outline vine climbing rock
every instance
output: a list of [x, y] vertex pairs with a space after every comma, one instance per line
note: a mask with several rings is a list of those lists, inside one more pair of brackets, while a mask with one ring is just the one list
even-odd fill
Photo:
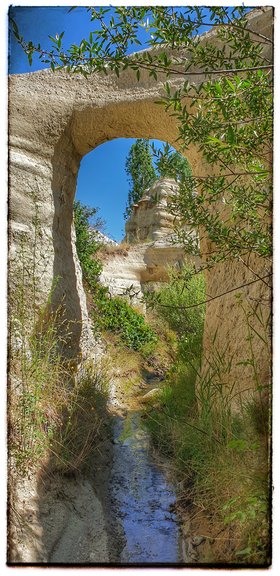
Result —
[[[176, 120], [155, 102], [164, 94], [164, 77], [160, 74], [157, 80], [150, 77], [148, 71], [142, 73], [138, 82], [133, 70], [126, 69], [119, 78], [111, 72], [106, 76], [96, 74], [86, 79], [79, 75], [69, 75], [64, 69], [54, 73], [48, 69], [28, 74], [11, 76], [9, 81], [10, 207], [10, 250], [11, 262], [21, 258], [23, 243], [25, 258], [35, 270], [38, 305], [45, 302], [55, 280], [52, 296], [54, 306], [62, 305], [67, 319], [71, 322], [71, 343], [67, 353], [73, 357], [87, 354], [92, 342], [80, 267], [76, 255], [73, 221], [73, 203], [81, 158], [100, 144], [115, 138], [153, 138], [168, 142], [176, 148], [178, 135]], [[244, 293], [246, 302], [263, 302], [269, 298], [269, 289], [261, 282], [250, 284], [253, 274], [242, 263], [228, 263], [216, 265], [207, 274], [207, 294], [216, 299], [207, 306], [204, 344], [208, 358], [216, 346], [222, 348], [227, 340], [230, 346], [225, 352], [225, 370], [234, 356], [236, 369], [232, 366], [229, 379], [237, 382], [240, 390], [247, 386], [251, 372], [249, 366], [238, 366], [238, 362], [248, 359], [250, 354], [246, 318], [234, 305], [236, 297], [229, 289], [248, 283]], [[255, 373], [261, 377], [269, 371], [269, 356], [266, 344], [254, 338]], [[250, 21], [251, 27], [270, 35], [272, 26], [272, 10], [256, 10]], [[194, 174], [208, 175], [198, 148], [193, 144], [188, 151], [188, 158]], [[190, 70], [188, 76], [179, 74], [169, 80], [171, 90], [175, 90], [187, 80], [200, 83], [203, 78], [191, 74], [196, 70]], [[11, 289], [18, 281], [11, 263], [10, 278]], [[257, 274], [262, 273], [263, 262], [257, 261], [255, 267]], [[202, 252], [207, 252], [208, 240], [204, 239], [201, 245]], [[203, 35], [201, 42], [207, 42], [207, 35]], [[217, 297], [227, 291], [226, 298]], [[211, 31], [211, 41], [216, 33]]]

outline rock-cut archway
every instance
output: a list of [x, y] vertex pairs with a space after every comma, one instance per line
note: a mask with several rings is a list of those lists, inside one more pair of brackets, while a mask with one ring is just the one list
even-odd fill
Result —
[[[32, 242], [35, 234], [34, 217], [37, 212], [40, 231], [37, 235], [36, 264], [40, 278], [41, 299], [45, 297], [51, 288], [53, 278], [57, 279], [54, 298], [64, 304], [68, 320], [73, 320], [73, 354], [83, 347], [89, 335], [87, 328], [87, 316], [79, 266], [76, 259], [72, 225], [73, 211], [73, 201], [76, 189], [76, 181], [80, 163], [83, 156], [101, 143], [120, 137], [145, 137], [167, 141], [176, 147], [177, 129], [174, 119], [166, 113], [162, 107], [155, 103], [163, 93], [163, 82], [151, 82], [148, 76], [138, 83], [131, 71], [120, 79], [112, 75], [107, 77], [94, 77], [87, 80], [60, 72], [54, 75], [51, 71], [41, 71], [35, 73], [10, 77], [10, 147], [10, 215], [11, 249], [15, 251], [21, 234], [27, 234]], [[197, 152], [193, 150], [188, 156], [194, 166], [199, 164]], [[80, 338], [84, 334], [84, 343]], [[176, 83], [183, 81], [177, 78]]]
[[[53, 279], [58, 279], [53, 298], [63, 303], [69, 321], [73, 320], [71, 351], [74, 355], [86, 349], [90, 339], [84, 293], [82, 286], [80, 269], [76, 256], [72, 222], [72, 208], [75, 192], [77, 175], [81, 158], [92, 149], [110, 139], [121, 137], [153, 138], [168, 142], [176, 148], [177, 128], [175, 119], [167, 114], [162, 106], [155, 103], [164, 93], [164, 78], [160, 77], [156, 81], [143, 72], [139, 83], [133, 71], [127, 70], [118, 79], [112, 72], [105, 76], [95, 75], [87, 79], [61, 71], [53, 73], [48, 70], [10, 77], [10, 107], [9, 112], [10, 134], [10, 252], [13, 257], [19, 249], [20, 239], [24, 236], [27, 246], [27, 254], [31, 261], [36, 256], [36, 276], [38, 284], [38, 303], [43, 302], [52, 287]], [[216, 334], [218, 326], [222, 343], [230, 338], [230, 355], [243, 356], [246, 339], [239, 313], [232, 313], [234, 295], [228, 294], [223, 300], [217, 299], [207, 307], [205, 340], [208, 350], [211, 345], [211, 335]], [[242, 266], [226, 264], [215, 268], [207, 276], [207, 294], [213, 296], [227, 291], [234, 281], [234, 285], [245, 283], [249, 273]], [[188, 150], [188, 155], [194, 174], [205, 175], [202, 159], [198, 150], [194, 147]], [[271, 25], [270, 15], [257, 13], [253, 25], [260, 29]], [[170, 80], [171, 88], [180, 86], [187, 79], [184, 74]], [[254, 297], [259, 289], [259, 285], [253, 285]], [[262, 354], [262, 364], [267, 369], [264, 352]], [[32, 248], [36, 237], [36, 254]], [[197, 77], [190, 75], [189, 80], [195, 81]]]

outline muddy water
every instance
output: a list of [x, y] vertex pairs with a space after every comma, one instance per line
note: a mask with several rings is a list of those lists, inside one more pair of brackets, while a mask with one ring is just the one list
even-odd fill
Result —
[[141, 412], [134, 410], [130, 410], [122, 416], [115, 416], [113, 421], [114, 448], [111, 475], [111, 487], [115, 510], [123, 529], [125, 545], [121, 553], [120, 564], [129, 564], [178, 563], [182, 562], [180, 548], [180, 534], [177, 517], [173, 510], [176, 500], [175, 489], [167, 478], [162, 468], [158, 465], [153, 457], [148, 432], [141, 426]]

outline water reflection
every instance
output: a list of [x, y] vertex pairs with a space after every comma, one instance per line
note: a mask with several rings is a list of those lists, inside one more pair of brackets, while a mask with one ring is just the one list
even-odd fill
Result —
[[123, 529], [125, 533], [126, 544], [122, 552], [120, 560], [121, 563], [177, 563], [181, 562], [179, 547], [179, 529], [176, 516], [172, 511], [176, 499], [174, 487], [170, 484], [165, 475], [152, 458], [148, 433], [141, 427], [141, 418], [139, 413], [130, 411], [125, 418], [115, 417], [114, 422], [114, 460], [112, 464], [111, 483], [117, 513], [122, 519]]

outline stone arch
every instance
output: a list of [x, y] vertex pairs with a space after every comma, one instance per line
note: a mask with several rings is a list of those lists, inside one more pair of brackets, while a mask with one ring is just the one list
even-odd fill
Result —
[[[50, 290], [54, 276], [59, 279], [54, 296], [56, 300], [64, 302], [67, 318], [73, 320], [71, 352], [75, 355], [84, 350], [90, 340], [84, 292], [82, 286], [81, 273], [76, 256], [72, 222], [72, 205], [75, 192], [77, 174], [82, 156], [101, 143], [116, 137], [146, 137], [167, 141], [176, 148], [177, 127], [175, 119], [167, 114], [162, 107], [156, 104], [164, 92], [164, 78], [159, 76], [157, 81], [149, 77], [147, 72], [142, 74], [139, 83], [133, 71], [127, 69], [118, 79], [112, 72], [105, 76], [95, 75], [87, 79], [61, 71], [54, 74], [48, 70], [22, 75], [15, 75], [10, 78], [10, 107], [9, 111], [10, 147], [10, 254], [16, 253], [20, 237], [24, 235], [30, 245], [30, 259], [32, 255], [31, 245], [35, 234], [34, 218], [35, 208], [39, 216], [40, 234], [37, 238], [38, 299], [43, 301]], [[210, 351], [212, 335], [219, 329], [221, 345], [228, 338], [230, 355], [239, 358], [244, 356], [244, 348], [248, 347], [243, 323], [238, 312], [233, 314], [234, 296], [228, 294], [225, 298], [216, 300], [208, 305], [206, 317], [205, 346]], [[245, 283], [251, 273], [237, 264], [221, 264], [207, 274], [207, 294], [213, 296], [225, 292], [234, 285]], [[187, 153], [195, 174], [206, 174], [200, 154], [194, 146]], [[271, 25], [270, 12], [256, 14], [253, 24], [259, 30], [267, 30]], [[265, 287], [255, 284], [245, 292], [257, 300], [268, 295]], [[268, 370], [267, 353], [259, 342], [257, 353], [260, 358], [261, 373]], [[182, 85], [187, 76], [178, 76], [170, 80], [171, 89]], [[245, 372], [244, 367], [231, 374], [231, 378], [238, 379]], [[255, 265], [261, 273], [261, 261]], [[189, 79], [195, 81], [190, 72]]]
[[[10, 100], [11, 104], [10, 127], [11, 162], [10, 167], [11, 184], [10, 191], [10, 206], [11, 238], [15, 248], [21, 231], [34, 236], [33, 218], [34, 214], [34, 185], [36, 185], [40, 224], [43, 231], [40, 253], [44, 255], [45, 267], [41, 277], [42, 298], [50, 289], [53, 278], [58, 279], [53, 297], [54, 303], [63, 301], [67, 319], [73, 321], [72, 328], [73, 335], [71, 348], [75, 356], [91, 337], [88, 326], [84, 292], [82, 286], [80, 269], [77, 261], [72, 227], [73, 207], [77, 176], [82, 157], [100, 144], [118, 137], [145, 137], [167, 141], [176, 148], [177, 128], [175, 120], [165, 112], [163, 108], [154, 102], [163, 94], [162, 81], [154, 82], [147, 75], [136, 89], [134, 76], [129, 72], [125, 82], [111, 75], [105, 78], [95, 77], [87, 80], [82, 77], [74, 77], [60, 72], [57, 76], [48, 71], [41, 71], [30, 74], [15, 76], [10, 79]], [[199, 164], [197, 150], [187, 156], [194, 165]], [[51, 242], [45, 243], [46, 237]], [[173, 83], [178, 85], [178, 79]]]
[[[85, 320], [87, 315], [84, 304], [83, 290], [80, 283], [76, 285], [78, 290], [74, 289], [79, 267], [75, 254], [75, 246], [73, 240], [73, 230], [71, 229], [73, 204], [76, 188], [76, 181], [80, 162], [83, 156], [102, 143], [118, 138], [143, 138], [156, 139], [169, 142], [174, 148], [178, 148], [176, 123], [152, 100], [138, 100], [130, 101], [118, 102], [102, 107], [94, 107], [91, 103], [81, 110], [75, 110], [69, 124], [55, 148], [53, 159], [53, 175], [52, 188], [55, 208], [53, 228], [54, 250], [54, 276], [63, 279], [57, 287], [57, 299], [59, 303], [64, 297], [68, 308], [67, 317], [76, 321], [80, 318]], [[65, 259], [70, 263], [66, 278], [64, 266]], [[197, 154], [193, 149], [192, 159], [193, 165], [197, 160]], [[62, 150], [67, 151], [62, 161], [61, 156]], [[74, 338], [75, 342], [81, 338], [79, 334]], [[62, 162], [65, 170], [61, 171]], [[82, 302], [81, 317], [80, 316], [80, 307]], [[88, 330], [85, 340], [89, 338]], [[79, 324], [75, 323], [79, 332]], [[64, 255], [62, 262], [60, 254]]]

